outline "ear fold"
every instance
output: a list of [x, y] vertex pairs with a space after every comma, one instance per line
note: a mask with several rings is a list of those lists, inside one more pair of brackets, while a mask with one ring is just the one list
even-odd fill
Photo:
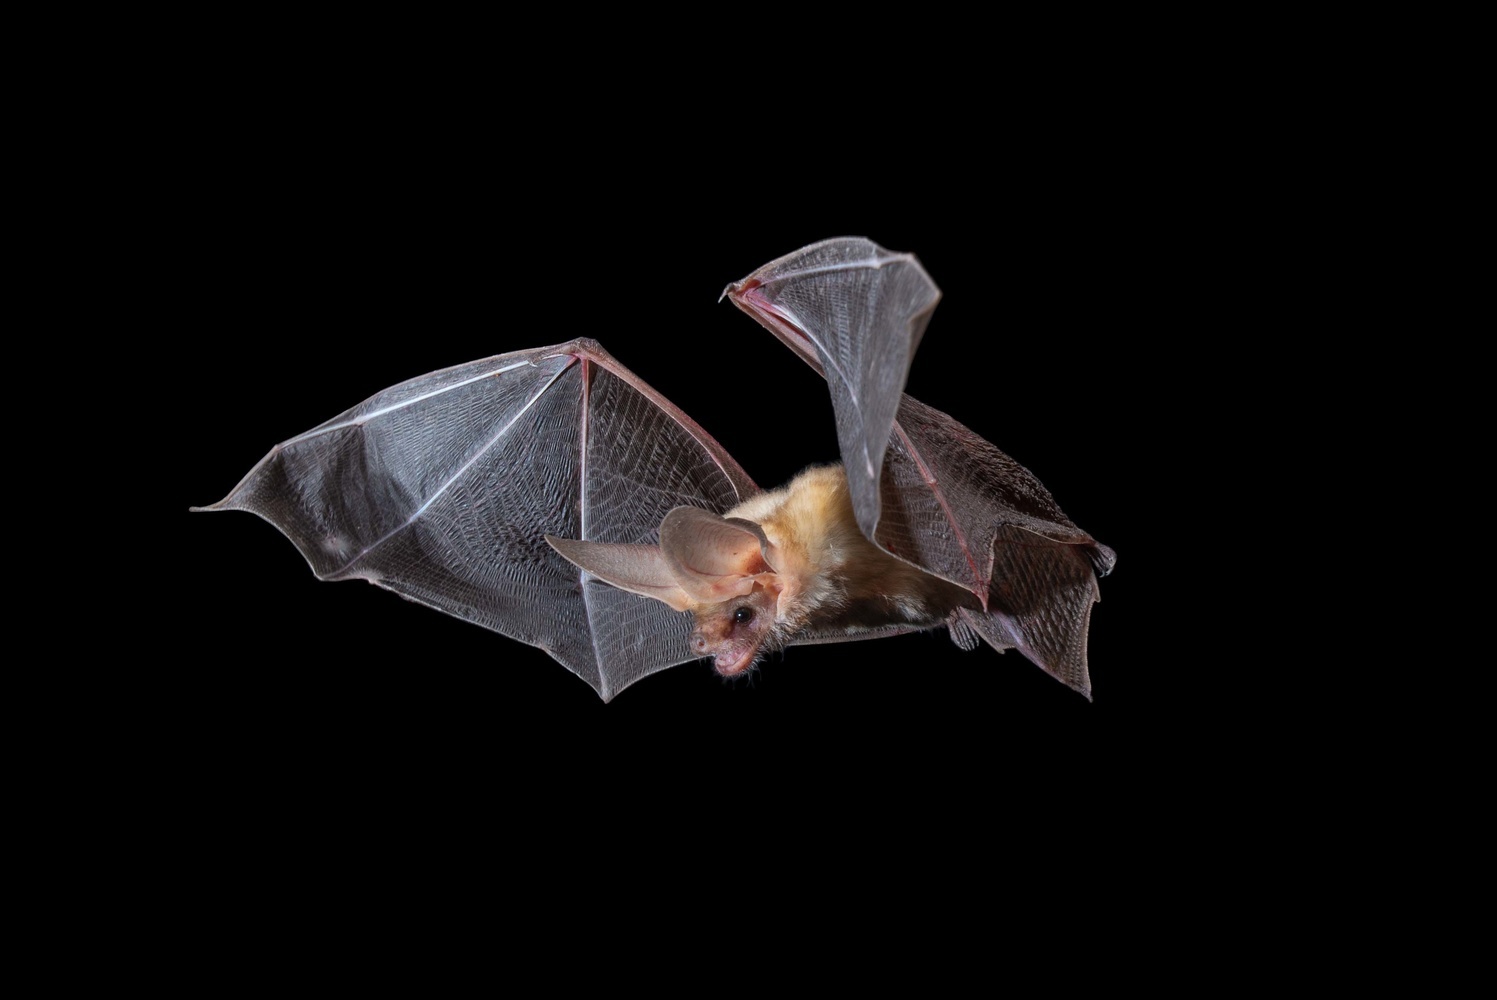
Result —
[[662, 556], [678, 586], [692, 599], [705, 604], [713, 604], [750, 593], [757, 581], [775, 577], [773, 548], [758, 525], [742, 519], [726, 519], [694, 507], [678, 507], [669, 512], [663, 520], [660, 531]]
[[620, 589], [659, 600], [678, 611], [689, 610], [695, 603], [678, 584], [659, 546], [601, 543], [558, 538], [547, 535], [544, 539], [568, 561]]

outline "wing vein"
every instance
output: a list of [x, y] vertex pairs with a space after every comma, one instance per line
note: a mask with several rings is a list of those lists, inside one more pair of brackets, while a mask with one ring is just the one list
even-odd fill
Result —
[[383, 415], [403, 409], [424, 401], [467, 386], [488, 378], [492, 378], [522, 367], [532, 367], [534, 362], [525, 361], [492, 370], [488, 370], [471, 378], [421, 394], [360, 416], [355, 419], [320, 426], [288, 440], [282, 446], [297, 443], [324, 434], [354, 426], [360, 426]]
[[[500, 440], [504, 437], [545, 392], [553, 385], [570, 366], [570, 364], [561, 369], [541, 386], [504, 426], [497, 431], [474, 455], [450, 476], [403, 522], [364, 548], [341, 567], [338, 573], [343, 574], [360, 560], [385, 542], [417, 521], [426, 510], [439, 498]], [[512, 366], [485, 377], [503, 373], [519, 366]]]
[[922, 480], [931, 491], [941, 508], [960, 548], [971, 570], [973, 583], [969, 588], [980, 601], [985, 611], [988, 603], [987, 586], [982, 578], [982, 574], [975, 561], [967, 537], [950, 506], [944, 491], [910, 438], [896, 417], [892, 430], [898, 434], [908, 453], [920, 471]]
[[760, 280], [760, 285], [768, 285], [791, 280], [797, 280], [813, 275], [863, 269], [880, 269], [891, 264], [912, 261], [915, 255], [909, 253], [876, 258], [801, 267], [791, 271]]
[[[590, 540], [588, 524], [588, 483], [589, 425], [593, 364], [591, 359], [583, 358], [582, 363], [581, 403], [579, 421], [579, 482], [578, 487], [579, 509], [579, 535], [582, 540]], [[607, 673], [604, 669], [604, 654], [599, 645], [598, 631], [595, 625], [591, 588], [587, 586], [586, 571], [578, 570], [578, 579], [588, 630], [588, 640], [594, 654], [594, 668], [597, 674], [599, 696], [606, 702], [611, 699], [612, 693]]]

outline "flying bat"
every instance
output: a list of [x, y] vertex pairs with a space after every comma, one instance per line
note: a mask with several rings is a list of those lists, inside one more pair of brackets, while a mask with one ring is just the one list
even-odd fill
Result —
[[632, 683], [669, 666], [708, 657], [722, 676], [742, 675], [770, 653], [796, 645], [868, 639], [944, 627], [959, 647], [1012, 648], [1090, 699], [1086, 646], [1091, 607], [1116, 555], [1069, 520], [1035, 476], [966, 426], [903, 393], [911, 361], [941, 293], [916, 258], [859, 238], [837, 238], [804, 247], [729, 285], [723, 293], [821, 374], [831, 390], [842, 462], [808, 468], [783, 487], [765, 492], [703, 428], [589, 339], [504, 354], [412, 378], [273, 448], [221, 502], [198, 510], [250, 510], [289, 537], [322, 580], [360, 579], [545, 650], [608, 701]]

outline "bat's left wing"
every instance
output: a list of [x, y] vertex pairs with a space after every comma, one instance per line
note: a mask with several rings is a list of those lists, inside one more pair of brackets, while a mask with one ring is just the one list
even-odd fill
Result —
[[203, 510], [248, 510], [270, 521], [296, 545], [321, 580], [365, 579], [400, 595], [544, 649], [608, 700], [629, 684], [657, 670], [695, 658], [689, 648], [690, 616], [602, 583], [585, 574], [544, 541], [546, 535], [625, 545], [655, 543], [665, 513], [681, 505], [724, 511], [758, 490], [736, 462], [698, 425], [589, 339], [551, 347], [511, 353], [428, 374], [395, 386], [272, 450], [225, 499]]
[[885, 551], [972, 592], [983, 610], [960, 612], [953, 637], [966, 644], [965, 625], [999, 649], [1015, 647], [1066, 684], [1089, 696], [1086, 639], [1091, 605], [1098, 597], [1096, 577], [1110, 571], [1115, 555], [1069, 520], [1035, 476], [963, 424], [903, 393], [910, 362], [941, 293], [913, 255], [893, 253], [863, 238], [838, 238], [817, 243], [771, 262], [725, 290], [726, 295], [828, 379], [854, 510], [863, 533]]

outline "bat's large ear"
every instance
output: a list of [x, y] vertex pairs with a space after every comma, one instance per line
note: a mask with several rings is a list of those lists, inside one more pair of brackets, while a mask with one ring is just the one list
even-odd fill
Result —
[[661, 601], [678, 611], [689, 610], [696, 602], [676, 583], [676, 578], [658, 546], [602, 543], [559, 538], [548, 535], [544, 539], [568, 561], [598, 578], [620, 589]]
[[713, 604], [750, 593], [756, 582], [773, 583], [776, 579], [773, 548], [758, 525], [743, 519], [727, 519], [698, 508], [678, 507], [668, 513], [661, 524], [661, 552], [677, 583], [690, 597], [704, 604]]

